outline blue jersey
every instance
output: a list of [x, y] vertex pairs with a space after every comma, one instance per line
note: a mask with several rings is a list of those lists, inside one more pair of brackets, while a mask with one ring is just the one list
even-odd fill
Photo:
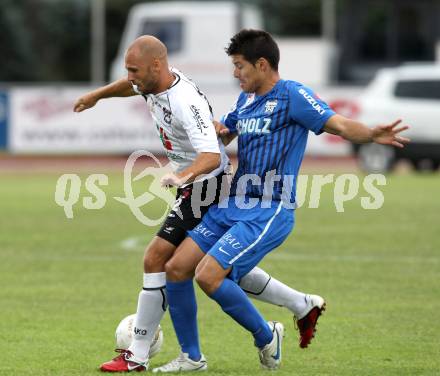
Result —
[[274, 200], [287, 200], [291, 203], [295, 203], [296, 179], [304, 154], [309, 130], [316, 134], [320, 134], [327, 120], [335, 113], [308, 88], [297, 82], [284, 80], [279, 80], [271, 91], [261, 96], [242, 92], [232, 110], [220, 120], [230, 131], [238, 134], [238, 155], [239, 165], [233, 180], [231, 190], [231, 196], [242, 194], [251, 197], [259, 197]]

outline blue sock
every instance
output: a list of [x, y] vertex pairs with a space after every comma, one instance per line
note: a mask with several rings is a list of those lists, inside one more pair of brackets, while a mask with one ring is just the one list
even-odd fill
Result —
[[169, 311], [178, 340], [183, 353], [188, 353], [190, 359], [197, 361], [201, 359], [201, 355], [198, 335], [197, 316], [197, 306], [194, 288], [192, 279], [180, 282], [166, 282], [167, 298], [169, 306]]
[[210, 297], [216, 301], [229, 316], [246, 329], [251, 332], [254, 337], [256, 346], [261, 348], [272, 340], [273, 336], [271, 329], [259, 312], [254, 306], [240, 287], [236, 283], [231, 280], [226, 278], [219, 287]]

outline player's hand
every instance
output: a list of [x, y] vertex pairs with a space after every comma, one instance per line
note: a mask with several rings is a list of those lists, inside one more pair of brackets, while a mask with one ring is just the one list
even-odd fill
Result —
[[191, 173], [188, 174], [182, 177], [176, 174], [172, 173], [167, 173], [161, 178], [160, 183], [162, 187], [169, 187], [173, 186], [178, 187], [186, 183], [191, 178], [193, 174]]
[[232, 135], [231, 134], [229, 129], [221, 123], [217, 121], [214, 120], [213, 122], [214, 124], [217, 136], [220, 137], [221, 140], [224, 145], [228, 145], [230, 143], [234, 136]]
[[98, 100], [93, 94], [89, 93], [77, 99], [77, 100], [74, 105], [73, 111], [76, 112], [81, 112], [87, 109], [92, 107], [96, 104]]
[[182, 185], [184, 183], [183, 179], [180, 178], [176, 175], [172, 173], [167, 173], [161, 178], [160, 183], [162, 187], [169, 187], [174, 186], [178, 187]]
[[215, 120], [213, 120], [213, 124], [214, 124], [217, 136], [220, 136], [225, 135], [230, 133], [229, 129], [221, 123]]
[[372, 138], [375, 143], [386, 145], [391, 145], [396, 147], [403, 148], [405, 144], [410, 142], [410, 139], [405, 137], [400, 136], [400, 133], [410, 128], [407, 125], [403, 126], [397, 127], [403, 120], [399, 119], [390, 124], [384, 125], [378, 125], [372, 129]]

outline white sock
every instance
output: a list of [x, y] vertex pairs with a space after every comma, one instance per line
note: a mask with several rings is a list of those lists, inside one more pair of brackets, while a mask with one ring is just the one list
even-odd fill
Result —
[[167, 306], [165, 285], [166, 283], [166, 272], [158, 273], [144, 273], [143, 280], [143, 289], [139, 295], [136, 316], [133, 331], [133, 341], [129, 348], [133, 354], [134, 360], [141, 362], [147, 361], [151, 343], [160, 322], [166, 310]]
[[249, 297], [275, 305], [286, 307], [288, 309], [296, 316], [302, 313], [306, 307], [305, 294], [291, 288], [283, 283], [272, 277], [262, 269], [255, 267], [240, 280], [239, 284]]

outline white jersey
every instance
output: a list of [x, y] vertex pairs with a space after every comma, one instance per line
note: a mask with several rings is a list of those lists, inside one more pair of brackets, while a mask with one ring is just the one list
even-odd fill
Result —
[[229, 160], [225, 152], [223, 143], [217, 137], [212, 120], [212, 112], [206, 96], [201, 92], [195, 84], [175, 68], [170, 68], [176, 78], [170, 88], [160, 94], [141, 94], [134, 85], [134, 90], [146, 99], [159, 136], [165, 149], [168, 158], [174, 171], [179, 173], [191, 165], [196, 158], [198, 153], [207, 152], [221, 154], [221, 163], [218, 168], [205, 176], [205, 178], [216, 176], [225, 170], [229, 164]]

